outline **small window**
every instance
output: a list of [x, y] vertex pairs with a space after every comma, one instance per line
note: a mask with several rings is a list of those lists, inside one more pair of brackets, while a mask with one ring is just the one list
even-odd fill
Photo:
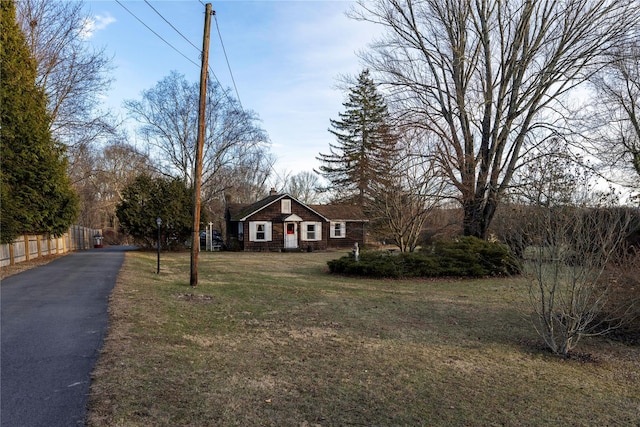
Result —
[[330, 229], [330, 237], [333, 238], [345, 238], [346, 236], [346, 223], [344, 222], [331, 222]]
[[249, 241], [259, 242], [264, 241], [271, 241], [272, 238], [271, 233], [271, 222], [249, 222]]
[[318, 241], [322, 239], [322, 223], [318, 222], [304, 222], [302, 225], [303, 236], [303, 240], [312, 241]]
[[266, 235], [265, 232], [265, 224], [257, 224], [256, 229], [256, 240], [265, 240]]
[[290, 214], [291, 212], [291, 200], [289, 199], [285, 199], [281, 200], [281, 213], [286, 214]]
[[316, 231], [315, 229], [316, 225], [314, 224], [307, 224], [307, 239], [310, 240], [315, 240], [316, 238]]

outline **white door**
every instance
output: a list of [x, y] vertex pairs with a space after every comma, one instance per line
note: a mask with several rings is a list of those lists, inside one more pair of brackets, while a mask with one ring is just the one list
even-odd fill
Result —
[[284, 249], [293, 249], [298, 248], [298, 235], [297, 230], [298, 228], [296, 222], [286, 222], [284, 228], [285, 233], [284, 234]]

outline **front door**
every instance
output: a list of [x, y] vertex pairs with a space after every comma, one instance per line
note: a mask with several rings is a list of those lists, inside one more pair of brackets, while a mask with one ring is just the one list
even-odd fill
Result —
[[298, 248], [298, 240], [297, 227], [296, 223], [292, 222], [286, 222], [285, 224], [284, 245], [285, 249], [293, 249]]

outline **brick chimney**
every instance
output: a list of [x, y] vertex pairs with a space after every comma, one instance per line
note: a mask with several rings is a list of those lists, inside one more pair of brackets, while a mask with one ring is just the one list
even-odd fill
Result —
[[272, 188], [271, 186], [270, 194], [268, 195], [273, 196], [274, 196], [278, 194], [273, 186]]

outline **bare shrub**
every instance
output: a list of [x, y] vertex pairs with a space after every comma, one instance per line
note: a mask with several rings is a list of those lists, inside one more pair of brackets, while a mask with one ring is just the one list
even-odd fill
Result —
[[522, 272], [528, 280], [529, 300], [534, 311], [533, 323], [536, 330], [550, 350], [557, 354], [565, 355], [576, 346], [582, 337], [603, 334], [618, 326], [624, 317], [625, 312], [618, 312], [615, 319], [602, 315], [617, 279], [618, 273], [606, 266], [624, 261], [621, 250], [632, 223], [633, 215], [629, 209], [589, 209], [573, 206], [554, 207], [541, 207], [531, 211], [527, 223], [530, 246], [526, 249]]

